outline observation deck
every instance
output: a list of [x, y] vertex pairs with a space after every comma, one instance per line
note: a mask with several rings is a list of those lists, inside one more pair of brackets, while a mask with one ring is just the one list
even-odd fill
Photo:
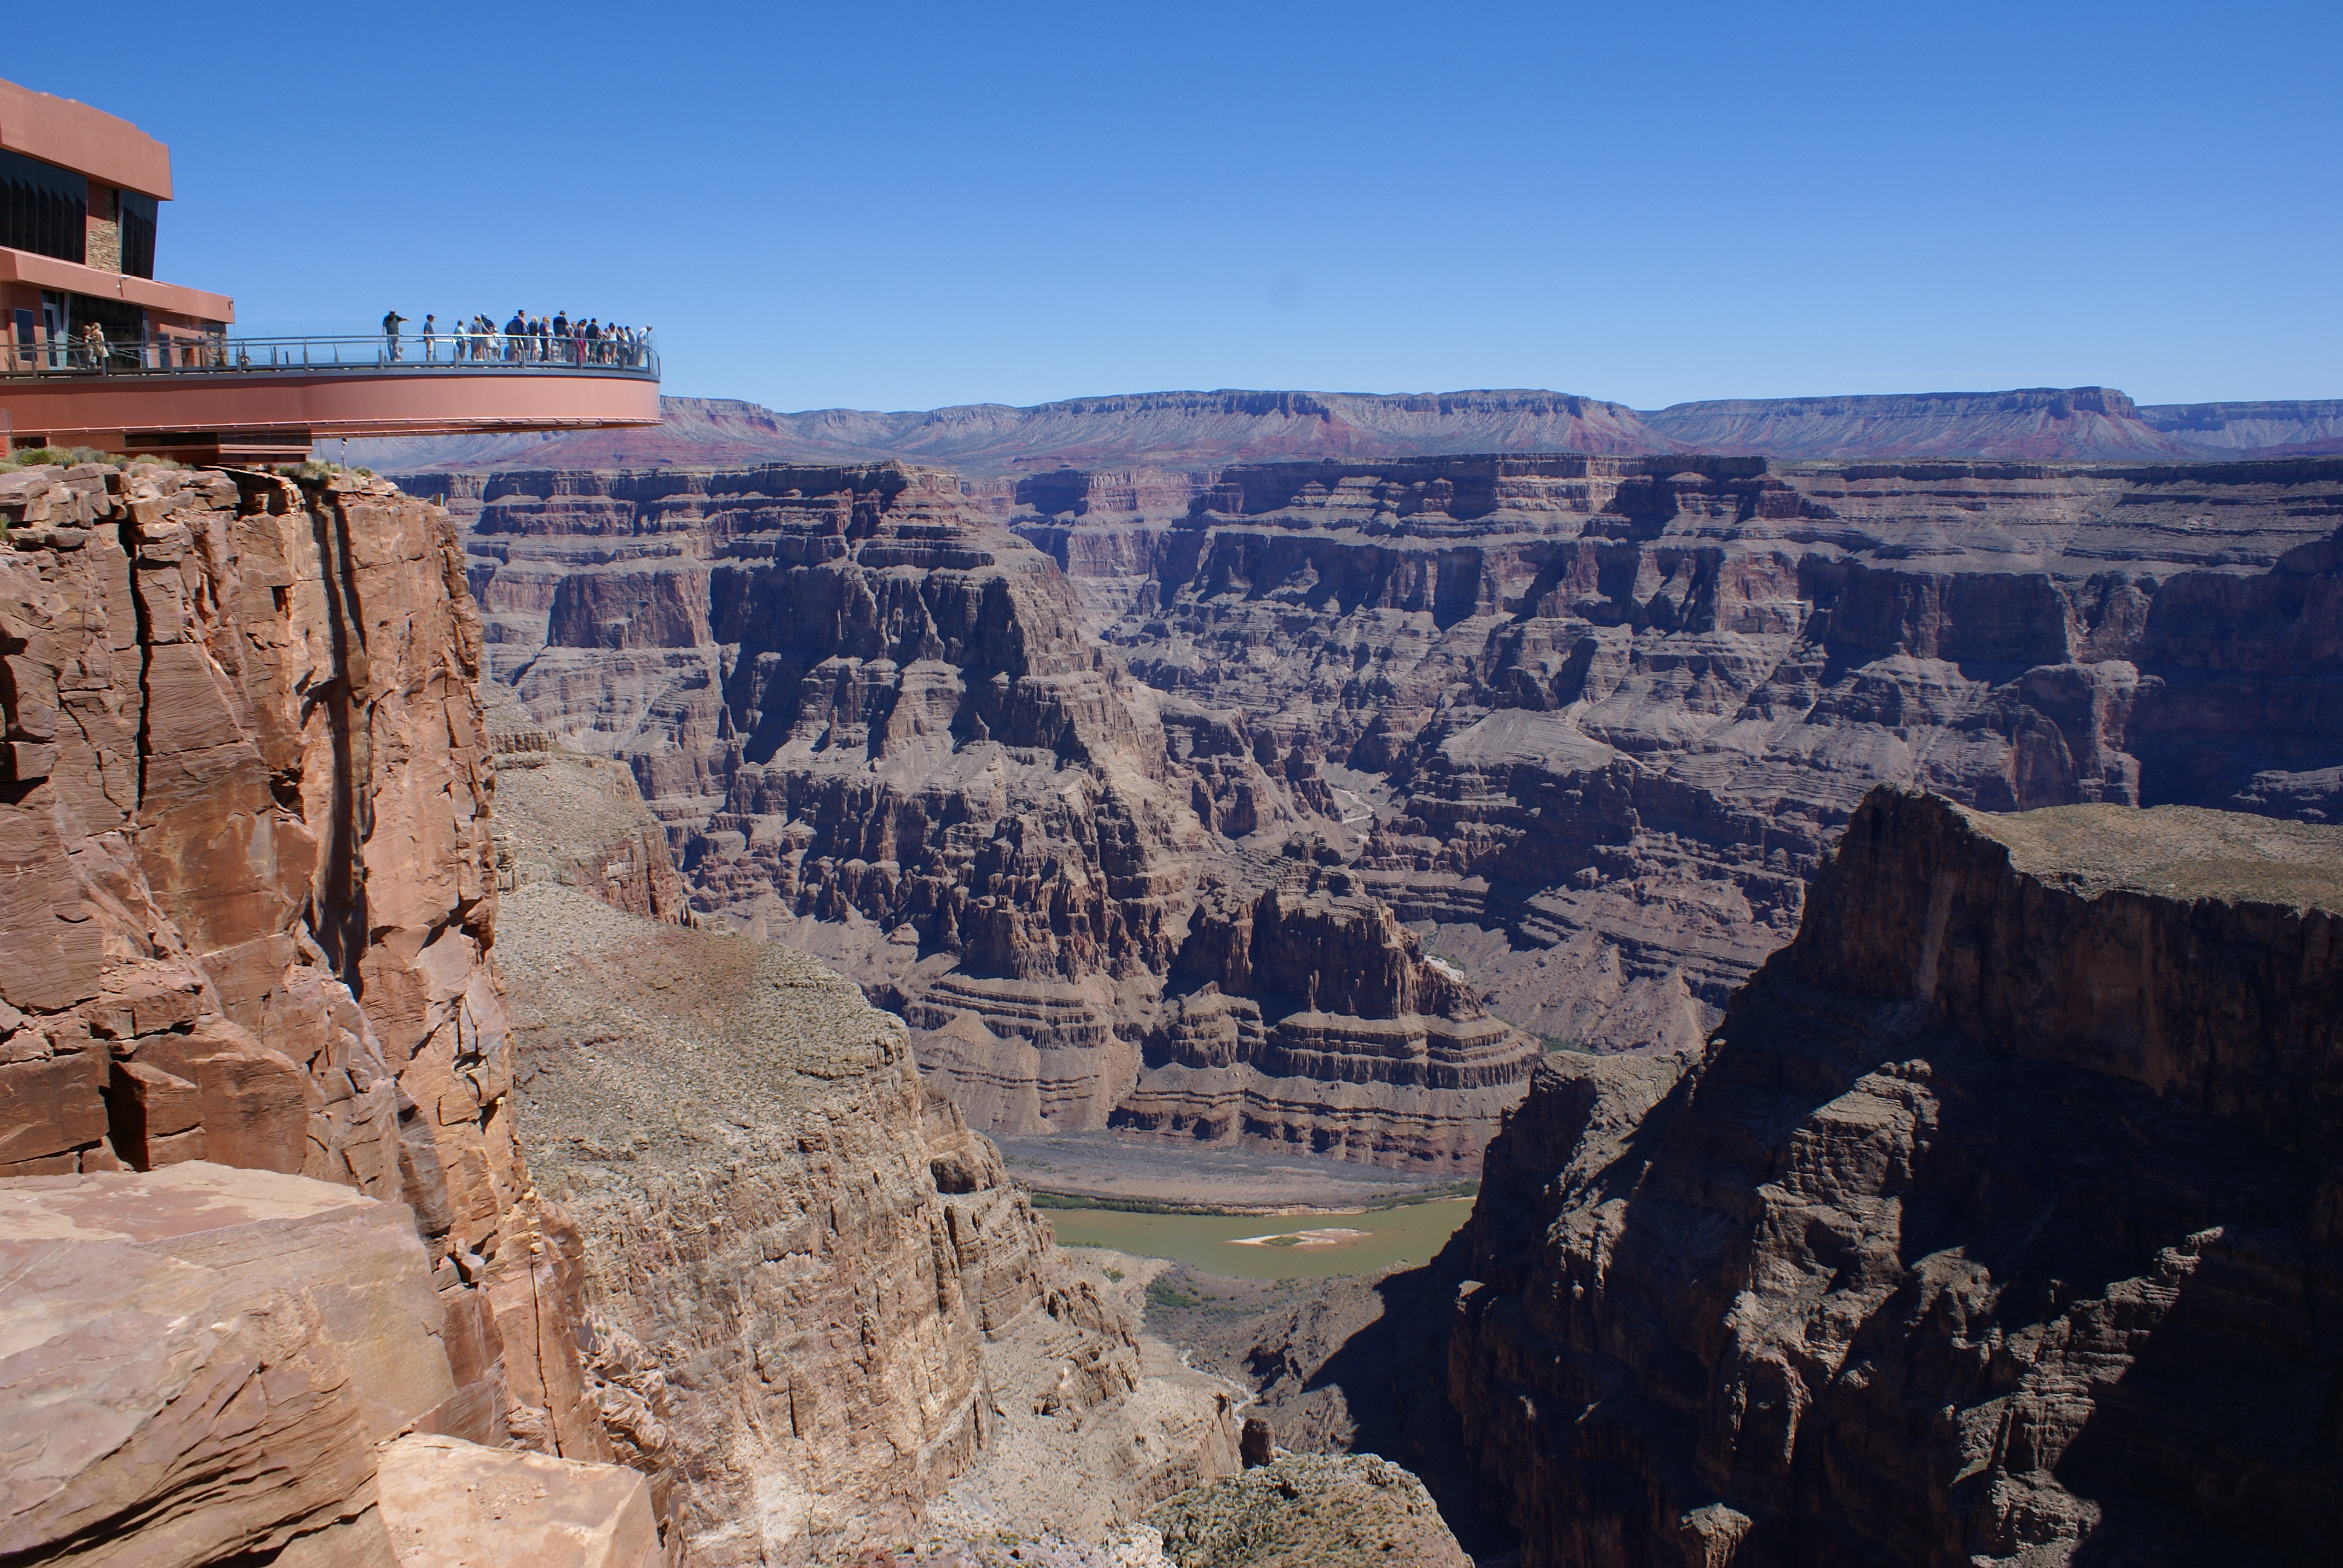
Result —
[[10, 347], [0, 357], [0, 418], [14, 447], [79, 445], [190, 460], [277, 461], [303, 457], [317, 439], [646, 426], [659, 423], [658, 352], [649, 342], [443, 334], [427, 342], [420, 335], [304, 337], [156, 337], [124, 343], [65, 340]]
[[193, 461], [273, 461], [304, 457], [317, 438], [649, 426], [659, 422], [658, 353], [642, 339], [486, 334], [280, 337], [232, 336], [236, 308], [231, 297], [155, 278], [160, 207], [174, 197], [168, 148], [127, 122], [80, 104], [0, 80], [0, 452], [45, 445], [82, 446]]

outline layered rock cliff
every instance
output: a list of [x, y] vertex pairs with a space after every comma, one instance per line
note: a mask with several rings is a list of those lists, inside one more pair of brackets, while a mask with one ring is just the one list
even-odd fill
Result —
[[2077, 461], [2171, 460], [2207, 455], [2180, 432], [2151, 421], [2127, 396], [2111, 387], [2088, 387], [2003, 391], [1704, 401], [1674, 405], [1643, 417], [1649, 429], [1684, 450], [1756, 453], [1786, 459], [1903, 459], [1933, 457]]
[[1536, 1048], [1424, 959], [1416, 937], [1326, 860], [1343, 829], [1311, 746], [1192, 710], [1171, 716], [1086, 629], [1074, 585], [1050, 558], [994, 524], [950, 477], [890, 466], [715, 475], [506, 476], [488, 485], [469, 536], [474, 585], [486, 606], [492, 658], [552, 743], [624, 759], [669, 831], [697, 909], [754, 935], [780, 936], [832, 961], [912, 1025], [918, 1058], [980, 1125], [1013, 1132], [1097, 1129], [1118, 1118], [1183, 1135], [1296, 1141], [1364, 1160], [1466, 1167], [1528, 1073]]
[[1104, 633], [1161, 699], [1174, 736], [1241, 727], [1260, 754], [1300, 758], [1330, 791], [1332, 859], [1420, 934], [1495, 1014], [1548, 1037], [1607, 1049], [1696, 1043], [1740, 980], [1795, 928], [1805, 881], [1863, 793], [1879, 780], [1908, 780], [1993, 810], [2092, 800], [2197, 803], [2313, 818], [2330, 812], [2343, 737], [2326, 718], [2338, 671], [2328, 645], [2343, 472], [2330, 461], [2120, 469], [1964, 464], [1779, 468], [1748, 458], [1480, 458], [1232, 468], [1181, 528], [1156, 530], [1144, 577], [1121, 588], [1131, 608]]
[[[488, 951], [496, 932], [487, 747], [473, 688], [480, 636], [447, 517], [382, 483], [93, 465], [0, 475], [0, 1172], [80, 1218], [10, 1221], [43, 1294], [10, 1340], [9, 1386], [36, 1404], [81, 1395], [26, 1393], [77, 1336], [147, 1331], [91, 1328], [90, 1271], [148, 1274], [164, 1362], [116, 1367], [101, 1402], [153, 1417], [120, 1452], [33, 1422], [29, 1446], [13, 1450], [5, 1553], [15, 1562], [108, 1543], [152, 1561], [206, 1562], [357, 1530], [350, 1562], [389, 1553], [374, 1500], [376, 1442], [406, 1429], [598, 1462], [617, 1453], [597, 1403], [571, 1230], [536, 1193], [512, 1133], [510, 1037]], [[319, 1211], [414, 1239], [379, 1285], [411, 1296], [420, 1343], [389, 1398], [396, 1421], [365, 1402], [367, 1342], [301, 1326], [331, 1280], [272, 1284], [264, 1231]], [[220, 1201], [239, 1219], [203, 1221], [148, 1189], [179, 1167], [295, 1179]], [[259, 1439], [283, 1484], [242, 1500], [204, 1491], [206, 1474]], [[231, 1393], [240, 1374], [286, 1399], [306, 1387], [312, 1414], [258, 1436]], [[222, 1320], [201, 1331], [164, 1306], [202, 1301]], [[360, 1392], [354, 1426], [332, 1412], [350, 1374]], [[192, 1368], [214, 1392], [168, 1405]], [[137, 1262], [94, 1261], [111, 1247], [146, 1248]], [[173, 1241], [212, 1231], [246, 1237], [234, 1244]]]
[[2149, 406], [2139, 408], [2140, 417], [2154, 428], [2208, 452], [2234, 452], [2240, 456], [2288, 457], [2329, 454], [2343, 450], [2343, 399], [2305, 399]]
[[1996, 818], [1889, 788], [1867, 799], [1819, 876], [1797, 935], [1735, 998], [1713, 1040], [1668, 1055], [1551, 1058], [1491, 1152], [1481, 1201], [1441, 1263], [1463, 1282], [1451, 1327], [1448, 1391], [1488, 1500], [1521, 1527], [1523, 1564], [1589, 1563], [2302, 1563], [2329, 1556], [2342, 1468], [2333, 1416], [2343, 1365], [2325, 1328], [2338, 1302], [2337, 1105], [2343, 1104], [2334, 912], [2343, 906], [2343, 829], [2179, 808], [2070, 807]]
[[1775, 466], [1756, 457], [1488, 457], [1233, 466], [1191, 497], [1121, 472], [1110, 482], [1020, 481], [1005, 498], [924, 471], [890, 468], [496, 477], [484, 486], [468, 544], [497, 668], [548, 737], [626, 761], [665, 822], [699, 907], [821, 952], [915, 1026], [915, 1048], [981, 1126], [1024, 1131], [1121, 1125], [1186, 1138], [1251, 1137], [1392, 1162], [1465, 1163], [1535, 1059], [1516, 1030], [1604, 1050], [1697, 1043], [1735, 987], [1796, 927], [1806, 880], [1865, 789], [1896, 779], [1993, 810], [2092, 800], [2196, 803], [2315, 819], [2337, 809], [2343, 733], [2331, 719], [2333, 588], [2343, 475], [2332, 459], [2130, 467], [1970, 463]]
[[1199, 468], [1241, 459], [1489, 450], [1631, 452], [1667, 448], [1634, 411], [1614, 402], [1544, 390], [1478, 390], [1409, 395], [1224, 389], [1157, 392], [1073, 399], [1024, 407], [989, 404], [898, 412], [840, 409], [782, 413], [730, 400], [662, 398], [663, 426], [651, 431], [422, 438], [364, 444], [362, 459], [407, 472], [529, 468], [578, 469], [770, 463], [861, 465], [894, 461], [942, 466], [973, 476], [1022, 476], [1062, 468]]
[[[1041, 1479], [1008, 1501], [1001, 1526], [1095, 1536], [1175, 1491], [1235, 1468], [1235, 1432], [1226, 1389], [1172, 1367], [1151, 1369], [1129, 1318], [1057, 1257], [1049, 1224], [1006, 1178], [996, 1151], [917, 1071], [902, 1021], [869, 1006], [854, 985], [798, 952], [728, 931], [694, 930], [624, 910], [626, 882], [542, 875], [561, 851], [631, 814], [651, 823], [623, 769], [588, 756], [507, 752], [498, 814], [517, 885], [504, 899], [498, 952], [521, 1041], [519, 1121], [541, 1183], [577, 1216], [602, 1375], [639, 1397], [638, 1441], [672, 1445], [693, 1563], [822, 1563], [912, 1538], [938, 1493], [1010, 1450], [1041, 1443], [1088, 1483], [1079, 1497]], [[606, 820], [577, 810], [579, 798], [597, 799]]]

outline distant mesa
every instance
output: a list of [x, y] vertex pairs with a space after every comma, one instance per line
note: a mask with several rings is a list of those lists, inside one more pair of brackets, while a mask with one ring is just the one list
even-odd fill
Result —
[[1603, 399], [1534, 388], [1392, 395], [1241, 390], [1159, 392], [1072, 399], [1025, 407], [985, 404], [898, 413], [831, 408], [784, 414], [742, 400], [662, 397], [663, 425], [643, 429], [478, 435], [351, 442], [348, 460], [398, 472], [733, 467], [764, 462], [860, 463], [893, 459], [950, 468], [974, 478], [1126, 467], [1198, 471], [1240, 461], [1528, 452], [1604, 454], [1735, 452], [1795, 460], [1864, 460], [1923, 457], [2016, 461], [2195, 461], [2343, 453], [2343, 399], [2139, 406], [2113, 387], [2087, 387], [1706, 401], [1642, 412]]
[[[2337, 441], [2343, 404], [2200, 405], [2193, 425], [2170, 409], [2143, 409], [2112, 387], [2087, 387], [1987, 392], [1727, 400], [1682, 404], [1644, 417], [1653, 430], [1683, 449], [1760, 453], [1779, 458], [1815, 459], [1931, 457], [2045, 461], [2127, 461], [2238, 457], [2269, 444]], [[2245, 421], [2233, 432], [2224, 409], [2230, 407], [2289, 410], [2285, 416]]]

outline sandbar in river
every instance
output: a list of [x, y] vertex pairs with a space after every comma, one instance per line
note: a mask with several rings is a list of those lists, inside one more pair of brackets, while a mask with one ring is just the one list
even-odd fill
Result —
[[[1312, 1213], [1284, 1216], [1154, 1214], [1091, 1209], [1045, 1210], [1061, 1245], [1105, 1247], [1141, 1256], [1170, 1258], [1214, 1274], [1267, 1280], [1318, 1278], [1370, 1272], [1395, 1263], [1420, 1264], [1429, 1261], [1472, 1213], [1472, 1199], [1457, 1199], [1354, 1213]], [[1278, 1245], [1272, 1238], [1308, 1238], [1312, 1231], [1327, 1238]]]

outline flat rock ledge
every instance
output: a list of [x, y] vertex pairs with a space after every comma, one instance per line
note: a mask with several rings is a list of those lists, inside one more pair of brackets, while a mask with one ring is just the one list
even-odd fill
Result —
[[1409, 1564], [1413, 1568], [1471, 1568], [1472, 1560], [1455, 1541], [1422, 1482], [1408, 1470], [1372, 1454], [1330, 1455], [1284, 1455], [1242, 1473], [1186, 1492], [1148, 1514], [1145, 1523], [1161, 1533], [1163, 1561], [1172, 1568], [1345, 1568], [1356, 1564]]
[[455, 1383], [446, 1349], [448, 1322], [409, 1208], [298, 1176], [188, 1161], [149, 1171], [0, 1179], [0, 1266], [8, 1308], [0, 1334], [0, 1410], [9, 1412], [10, 1441], [0, 1459], [0, 1561], [174, 1568], [265, 1559], [285, 1568], [640, 1568], [664, 1561], [645, 1476], [628, 1468], [492, 1449], [428, 1430], [444, 1420]]

